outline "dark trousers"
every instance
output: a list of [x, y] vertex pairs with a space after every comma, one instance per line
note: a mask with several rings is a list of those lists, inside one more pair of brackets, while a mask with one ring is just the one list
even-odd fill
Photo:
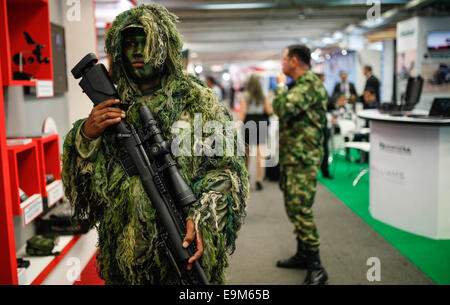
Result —
[[328, 143], [330, 135], [330, 131], [328, 129], [326, 125], [323, 131], [324, 135], [323, 147], [324, 149], [324, 155], [321, 166], [321, 171], [323, 176], [328, 176], [330, 175], [328, 166], [329, 152], [328, 147]]

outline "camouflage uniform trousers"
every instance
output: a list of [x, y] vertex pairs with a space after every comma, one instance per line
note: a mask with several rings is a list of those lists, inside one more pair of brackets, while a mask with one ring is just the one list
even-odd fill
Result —
[[284, 194], [284, 199], [286, 212], [290, 220], [295, 225], [294, 233], [301, 242], [303, 249], [307, 251], [317, 251], [319, 247], [320, 241], [317, 229], [314, 220], [312, 208], [316, 191], [318, 173], [319, 169], [319, 165], [308, 165], [301, 162], [299, 164], [293, 165], [281, 165], [280, 187]]

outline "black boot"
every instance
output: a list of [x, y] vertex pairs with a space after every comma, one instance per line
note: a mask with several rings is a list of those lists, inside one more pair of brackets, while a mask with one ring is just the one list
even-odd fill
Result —
[[320, 260], [319, 251], [311, 252], [305, 254], [307, 257], [307, 275], [302, 285], [324, 285], [327, 283], [328, 277], [327, 273], [325, 269], [321, 264]]
[[306, 269], [307, 267], [307, 258], [302, 249], [301, 241], [297, 238], [297, 250], [296, 254], [292, 257], [287, 259], [281, 260], [280, 260], [276, 263], [277, 267], [286, 268], [293, 268]]

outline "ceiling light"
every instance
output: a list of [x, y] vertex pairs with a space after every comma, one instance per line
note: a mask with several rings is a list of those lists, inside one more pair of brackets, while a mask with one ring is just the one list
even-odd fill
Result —
[[311, 58], [316, 61], [318, 61], [320, 57], [321, 51], [322, 50], [318, 48], [313, 52], [311, 54]]
[[121, 0], [118, 4], [118, 8], [123, 11], [128, 10], [133, 7], [135, 6], [128, 0]]
[[352, 24], [351, 24], [347, 26], [344, 31], [348, 33], [352, 32], [357, 29], [356, 25]]
[[219, 72], [223, 71], [223, 66], [221, 65], [212, 65], [210, 68], [212, 72]]
[[323, 37], [321, 41], [322, 41], [323, 44], [331, 44], [335, 42], [335, 40], [333, 38], [329, 37]]
[[195, 65], [194, 71], [198, 74], [199, 74], [203, 71], [203, 67], [201, 65], [197, 65], [196, 67]]
[[339, 31], [338, 31], [334, 33], [332, 37], [334, 38], [332, 39], [339, 40], [343, 38], [343, 33]]

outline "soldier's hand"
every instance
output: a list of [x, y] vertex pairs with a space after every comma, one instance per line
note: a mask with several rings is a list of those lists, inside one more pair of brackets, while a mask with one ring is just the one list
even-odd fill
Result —
[[194, 238], [196, 240], [196, 244], [197, 250], [188, 260], [187, 270], [191, 270], [192, 268], [192, 263], [197, 260], [201, 258], [202, 255], [204, 250], [203, 245], [202, 235], [200, 231], [199, 230], [197, 235], [195, 231], [195, 226], [194, 222], [190, 219], [186, 222], [187, 231], [186, 235], [183, 241], [183, 247], [186, 248], [194, 241]]
[[279, 72], [276, 77], [277, 83], [279, 84], [281, 83], [286, 84], [286, 82], [287, 78], [285, 74], [281, 72]]
[[103, 134], [104, 130], [109, 126], [118, 123], [123, 118], [125, 118], [125, 112], [119, 108], [111, 107], [121, 102], [117, 99], [112, 99], [101, 103], [93, 108], [88, 118], [85, 122], [83, 127], [83, 131], [84, 135], [88, 137], [93, 139], [98, 137]]

